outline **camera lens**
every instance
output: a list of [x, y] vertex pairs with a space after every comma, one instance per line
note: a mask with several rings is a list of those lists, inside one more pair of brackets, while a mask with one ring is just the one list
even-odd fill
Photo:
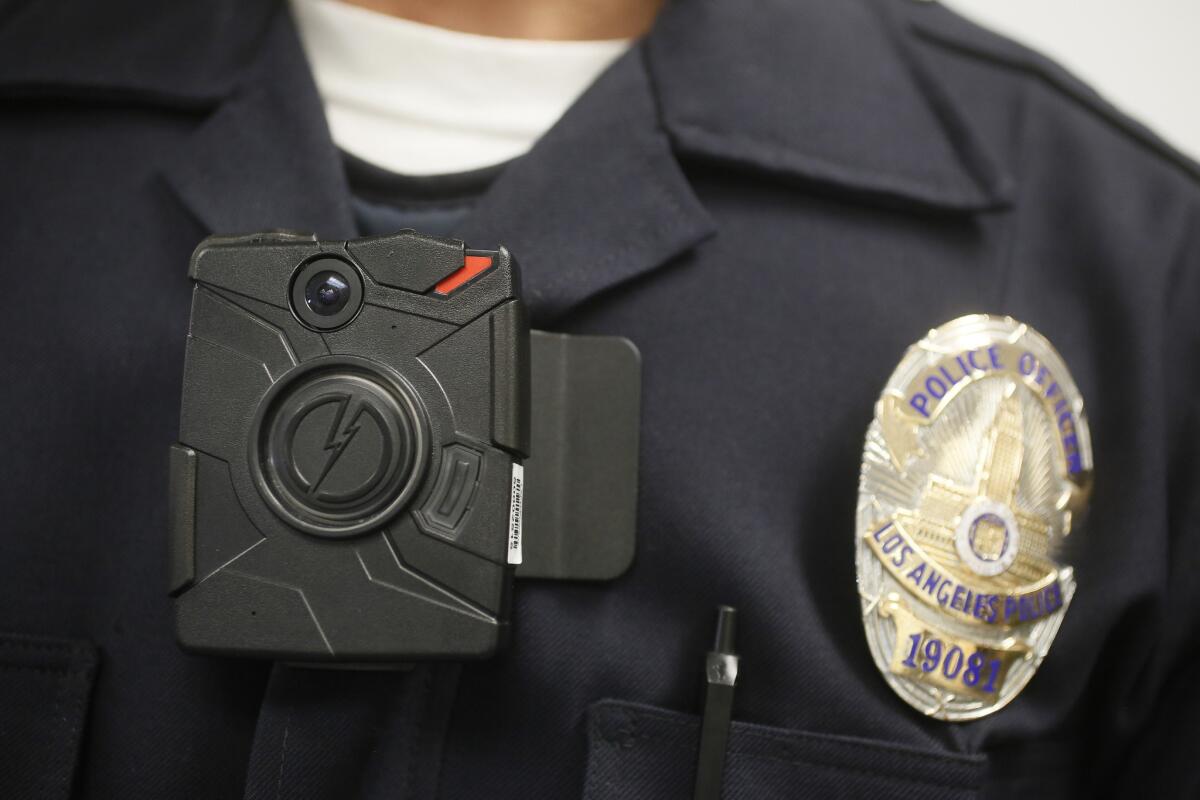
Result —
[[310, 278], [305, 287], [304, 296], [307, 307], [320, 316], [332, 316], [340, 312], [349, 301], [351, 294], [350, 284], [342, 275], [332, 271], [322, 271]]
[[290, 298], [293, 311], [298, 319], [308, 327], [317, 330], [334, 330], [350, 323], [361, 309], [364, 299], [364, 288], [361, 276], [353, 264], [343, 258], [329, 254], [322, 254], [316, 258], [301, 263], [293, 275], [290, 290]]

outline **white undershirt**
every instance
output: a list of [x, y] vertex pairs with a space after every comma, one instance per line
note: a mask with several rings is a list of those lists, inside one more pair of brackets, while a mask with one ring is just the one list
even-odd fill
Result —
[[293, 13], [325, 107], [333, 140], [342, 150], [387, 170], [410, 175], [432, 175], [466, 171], [502, 163], [527, 151], [560, 117], [601, 72], [629, 47], [629, 40], [593, 41], [552, 41], [507, 39], [460, 33], [405, 20], [332, 0], [292, 0]]

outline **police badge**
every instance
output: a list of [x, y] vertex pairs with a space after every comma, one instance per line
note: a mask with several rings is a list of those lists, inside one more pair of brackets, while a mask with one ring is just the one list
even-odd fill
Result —
[[1038, 332], [1007, 317], [974, 315], [952, 320], [909, 349], [887, 383], [867, 432], [857, 508], [857, 575], [864, 626], [874, 660], [890, 686], [914, 708], [941, 720], [960, 721], [983, 717], [1009, 703], [1030, 680], [1050, 648], [1076, 587], [1072, 568], [1059, 562], [1060, 547], [1087, 504], [1092, 468], [1091, 447], [1082, 399], [1059, 355]]

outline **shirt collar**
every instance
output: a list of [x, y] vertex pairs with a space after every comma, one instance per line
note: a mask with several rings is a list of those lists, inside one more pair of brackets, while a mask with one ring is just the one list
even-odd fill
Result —
[[[680, 0], [666, 9], [645, 41], [618, 60], [527, 155], [513, 163], [488, 190], [460, 235], [477, 248], [505, 244], [519, 255], [534, 322], [549, 323], [584, 302], [667, 264], [686, 262], [687, 253], [716, 230], [687, 177], [689, 159], [706, 159], [754, 171], [767, 180], [790, 180], [868, 202], [966, 213], [1002, 207], [1012, 185], [921, 60], [903, 27], [875, 0], [778, 0], [752, 14], [740, 0]], [[346, 183], [291, 21], [279, 4], [242, 0], [237, 9], [250, 23], [235, 25], [231, 1], [222, 19], [193, 18], [199, 32], [231, 37], [227, 47], [189, 44], [188, 11], [176, 22], [145, 20], [134, 37], [121, 30], [61, 59], [37, 59], [15, 73], [4, 68], [13, 27], [34, 34], [24, 13], [0, 34], [0, 93], [103, 94], [174, 104], [209, 103], [217, 108], [160, 168], [187, 209], [213, 233], [285, 228], [312, 230], [329, 239], [354, 235]], [[203, 66], [173, 55], [169, 41], [150, 45], [141, 40], [156, 31], [176, 39], [181, 52], [202, 51], [213, 63]], [[87, 39], [64, 20], [63, 42]], [[274, 23], [257, 25], [260, 3], [274, 12]]]
[[[675, 0], [668, 4], [643, 44], [661, 123], [680, 155], [714, 159], [855, 194], [952, 211], [984, 210], [1006, 206], [1013, 194], [1012, 179], [982, 143], [922, 58], [895, 0], [759, 0]], [[25, 4], [0, 24], [0, 94], [130, 98], [184, 106], [216, 103], [244, 80], [279, 5], [278, 0], [179, 0], [171, 3], [115, 0], [104, 3], [39, 2]]]
[[949, 210], [972, 211], [1004, 206], [1011, 198], [1012, 180], [997, 164], [923, 61], [901, 16], [895, 12], [896, 0], [773, 0], [754, 4], [729, 0], [679, 0], [666, 7], [645, 43], [664, 122], [676, 148], [686, 154], [742, 164], [762, 171], [878, 198]]

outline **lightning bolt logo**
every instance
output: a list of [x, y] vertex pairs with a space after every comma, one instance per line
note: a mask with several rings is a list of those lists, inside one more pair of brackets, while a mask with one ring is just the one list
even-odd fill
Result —
[[[329, 430], [323, 449], [329, 454], [318, 478], [310, 485], [309, 494], [314, 495], [361, 427], [359, 420], [365, 410], [361, 402], [353, 415], [348, 414], [352, 399], [350, 395], [341, 395], [338, 400], [338, 408]], [[343, 420], [347, 420], [344, 427]]]

